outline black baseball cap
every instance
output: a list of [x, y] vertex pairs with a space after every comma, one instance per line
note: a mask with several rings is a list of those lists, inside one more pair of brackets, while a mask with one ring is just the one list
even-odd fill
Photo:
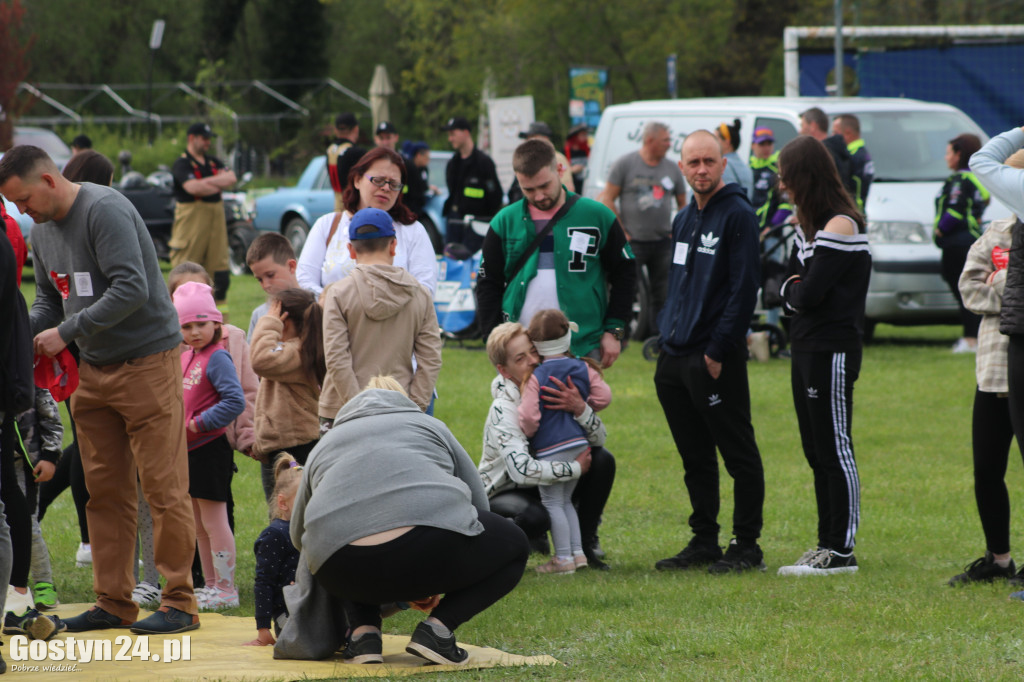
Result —
[[527, 130], [519, 133], [519, 138], [524, 139], [537, 135], [541, 135], [549, 138], [553, 138], [553, 132], [549, 125], [542, 121], [535, 121], [530, 124]]
[[342, 129], [351, 129], [358, 126], [358, 120], [354, 113], [348, 112], [344, 112], [337, 115], [334, 122], [336, 127]]
[[382, 121], [376, 126], [375, 130], [375, 134], [380, 134], [389, 133], [398, 134], [398, 131], [392, 123], [388, 121]]
[[187, 131], [188, 135], [193, 136], [191, 135], [201, 136], [205, 138], [212, 138], [214, 135], [209, 125], [203, 122], [196, 122], [189, 127]]
[[459, 129], [470, 131], [471, 127], [467, 119], [463, 117], [453, 117], [447, 120], [445, 125], [441, 127], [441, 130], [448, 131]]

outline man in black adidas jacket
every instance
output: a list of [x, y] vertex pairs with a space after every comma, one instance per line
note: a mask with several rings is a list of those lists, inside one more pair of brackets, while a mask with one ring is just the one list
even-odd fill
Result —
[[[697, 131], [688, 136], [682, 148], [681, 169], [695, 197], [673, 222], [673, 263], [670, 270], [667, 300], [659, 317], [661, 347], [655, 377], [657, 393], [684, 466], [686, 484], [693, 511], [688, 521], [694, 536], [679, 554], [656, 562], [658, 570], [685, 569], [705, 566], [716, 574], [766, 568], [757, 541], [761, 532], [764, 494], [763, 466], [751, 423], [745, 335], [754, 309], [759, 285], [758, 222], [745, 193], [736, 183], [725, 184], [721, 178], [726, 164], [717, 139], [708, 131]], [[716, 446], [734, 483], [733, 538], [723, 556], [718, 539], [719, 485]]]

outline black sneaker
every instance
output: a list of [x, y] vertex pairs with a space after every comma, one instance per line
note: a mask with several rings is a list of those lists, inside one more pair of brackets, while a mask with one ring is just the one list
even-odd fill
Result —
[[0, 653], [0, 675], [5, 674], [7, 670], [7, 664], [2, 655], [2, 653]]
[[756, 543], [740, 545], [736, 539], [732, 539], [723, 556], [708, 568], [708, 573], [717, 574], [737, 573], [755, 569], [761, 571], [766, 571], [766, 566], [763, 561], [763, 552]]
[[584, 555], [587, 560], [586, 566], [591, 569], [601, 571], [608, 571], [611, 569], [610, 565], [606, 563], [594, 553], [590, 546], [584, 545]]
[[20, 616], [8, 611], [5, 615], [3, 629], [4, 634], [19, 634], [28, 636], [30, 639], [47, 640], [67, 630], [67, 626], [58, 616], [45, 616], [35, 609], [30, 609]]
[[955, 576], [948, 581], [949, 586], [956, 586], [979, 582], [991, 582], [997, 579], [1016, 579], [1016, 568], [1012, 559], [1007, 567], [1002, 567], [995, 563], [994, 556], [991, 552], [986, 551], [984, 556], [967, 565], [964, 572]]
[[723, 555], [720, 546], [701, 543], [694, 537], [684, 549], [675, 556], [657, 561], [654, 567], [658, 570], [683, 570], [710, 565], [721, 559]]
[[79, 632], [104, 629], [130, 627], [132, 623], [107, 612], [98, 606], [94, 606], [85, 612], [64, 620], [68, 632]]
[[383, 664], [382, 645], [382, 635], [377, 632], [366, 632], [357, 638], [349, 638], [342, 656], [345, 663], [354, 664]]
[[429, 624], [424, 621], [418, 624], [406, 648], [407, 652], [441, 665], [458, 665], [466, 663], [469, 657], [467, 652], [457, 645], [455, 636], [443, 637], [439, 636]]
[[199, 617], [169, 606], [162, 606], [150, 616], [133, 624], [130, 629], [133, 634], [160, 635], [175, 634], [194, 630], [200, 627]]
[[531, 553], [537, 553], [546, 556], [550, 555], [551, 551], [550, 546], [546, 532], [545, 534], [529, 540], [530, 549]]
[[599, 536], [595, 535], [592, 539], [583, 541], [584, 547], [589, 547], [592, 554], [599, 559], [604, 559], [606, 555], [600, 544]]

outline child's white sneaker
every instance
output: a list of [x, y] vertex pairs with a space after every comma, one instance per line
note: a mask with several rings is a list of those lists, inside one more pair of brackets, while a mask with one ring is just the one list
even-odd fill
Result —
[[76, 565], [79, 568], [91, 566], [92, 560], [91, 545], [86, 543], [80, 543], [75, 555]]
[[207, 590], [202, 597], [197, 596], [198, 605], [200, 610], [217, 610], [229, 608], [237, 608], [239, 605], [239, 599], [237, 589], [224, 590], [216, 587], [204, 588]]

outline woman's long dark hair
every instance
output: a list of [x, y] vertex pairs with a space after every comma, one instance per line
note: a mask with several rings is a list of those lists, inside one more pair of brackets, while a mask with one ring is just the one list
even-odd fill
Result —
[[855, 221], [859, 232], [865, 231], [865, 220], [853, 199], [843, 186], [834, 161], [824, 144], [811, 136], [803, 135], [795, 138], [785, 145], [779, 155], [779, 178], [788, 190], [796, 207], [797, 217], [807, 239], [813, 240], [818, 230], [823, 229], [830, 218], [838, 214], [847, 215]]
[[114, 170], [112, 163], [104, 155], [92, 150], [86, 150], [75, 155], [66, 164], [62, 174], [67, 179], [73, 182], [89, 182], [101, 185], [110, 186]]
[[[361, 199], [359, 191], [355, 187], [355, 180], [366, 173], [369, 167], [378, 161], [383, 159], [389, 161], [400, 169], [402, 184], [407, 184], [407, 173], [405, 163], [401, 156], [395, 151], [382, 147], [377, 147], [363, 155], [350, 171], [342, 197], [344, 207], [349, 213], [354, 214], [361, 208], [360, 203]], [[416, 222], [416, 216], [409, 208], [404, 205], [402, 192], [399, 192], [395, 203], [388, 212], [393, 220], [400, 224], [408, 225]]]
[[311, 378], [315, 378], [318, 384], [322, 386], [326, 371], [322, 326], [322, 309], [313, 292], [300, 288], [289, 288], [274, 294], [273, 298], [281, 303], [282, 311], [288, 313], [288, 318], [293, 321], [300, 343], [303, 366]]
[[958, 170], [967, 169], [969, 160], [982, 146], [980, 138], [974, 134], [964, 133], [950, 140], [949, 144], [952, 150], [959, 154], [958, 165]]

